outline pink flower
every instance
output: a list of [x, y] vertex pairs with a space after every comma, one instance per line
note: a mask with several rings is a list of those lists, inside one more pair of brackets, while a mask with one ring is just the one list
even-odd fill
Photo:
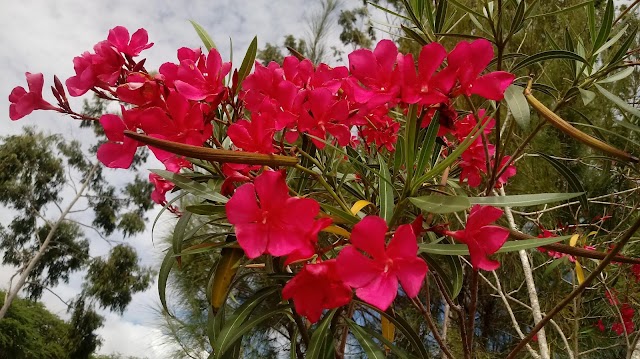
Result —
[[229, 223], [233, 224], [238, 242], [249, 258], [255, 258], [266, 252], [274, 256], [285, 256], [308, 245], [307, 229], [312, 227], [315, 217], [319, 212], [319, 204], [311, 199], [295, 197], [289, 197], [289, 191], [282, 173], [274, 171], [266, 171], [256, 178], [254, 182], [245, 184], [238, 188], [226, 205], [226, 212]]
[[106, 136], [109, 141], [103, 144], [98, 148], [97, 155], [98, 159], [107, 167], [112, 168], [128, 168], [130, 167], [138, 147], [140, 143], [124, 135], [124, 130], [134, 130], [138, 127], [140, 111], [135, 109], [127, 110], [121, 105], [122, 117], [111, 114], [102, 115], [99, 121], [103, 128]]
[[[398, 50], [395, 44], [389, 40], [382, 40], [376, 46], [374, 51], [367, 49], [359, 49], [354, 51], [348, 55], [349, 61], [349, 69], [353, 77], [351, 82], [354, 98], [356, 102], [365, 104], [373, 108], [385, 103], [395, 102], [401, 88], [398, 72], [395, 68]], [[365, 87], [360, 86], [357, 82]]]
[[161, 205], [165, 205], [167, 203], [166, 199], [165, 194], [175, 188], [175, 184], [169, 181], [154, 173], [150, 173], [149, 178], [150, 182], [154, 185], [154, 189], [151, 195], [151, 199], [156, 203]]
[[222, 166], [222, 172], [226, 177], [221, 187], [221, 194], [226, 195], [232, 194], [235, 189], [234, 183], [244, 183], [250, 181], [249, 172], [252, 171], [256, 171], [260, 169], [260, 166], [256, 165], [251, 165], [228, 163], [224, 163]]
[[121, 55], [113, 49], [107, 40], [95, 44], [94, 48], [95, 54], [85, 52], [80, 56], [74, 58], [73, 62], [76, 75], [66, 80], [66, 85], [70, 95], [75, 97], [83, 95], [93, 87], [98, 87], [105, 88], [115, 85], [120, 75], [124, 61]]
[[119, 100], [142, 107], [150, 107], [155, 106], [163, 108], [166, 106], [162, 98], [161, 90], [162, 89], [156, 80], [152, 79], [149, 75], [141, 73], [132, 73], [127, 76], [126, 83], [121, 85], [116, 89], [116, 93]]
[[326, 144], [320, 140], [325, 139], [327, 132], [335, 138], [340, 146], [344, 146], [348, 144], [351, 137], [349, 128], [346, 124], [349, 113], [348, 105], [346, 100], [336, 100], [329, 89], [323, 88], [313, 89], [309, 94], [309, 98], [305, 105], [305, 111], [303, 111], [299, 119], [299, 125], [298, 127], [301, 132], [307, 133], [313, 136], [311, 139], [318, 149], [323, 149]]
[[313, 225], [305, 230], [308, 240], [304, 246], [288, 255], [283, 265], [288, 265], [294, 262], [308, 259], [312, 257], [316, 252], [316, 246], [318, 239], [318, 235], [321, 230], [331, 225], [333, 223], [331, 218], [324, 217], [314, 221]]
[[500, 71], [492, 72], [479, 77], [493, 58], [494, 53], [491, 43], [485, 39], [479, 39], [472, 42], [460, 42], [456, 46], [449, 54], [447, 58], [448, 62], [448, 67], [444, 69], [440, 76], [447, 77], [452, 77], [454, 72], [460, 86], [458, 91], [463, 94], [469, 96], [475, 94], [491, 100], [500, 101], [504, 96], [504, 92], [509, 85], [513, 82], [516, 76], [508, 72]]
[[636, 282], [640, 282], [640, 264], [633, 264], [631, 267], [631, 271], [634, 277]]
[[196, 101], [205, 100], [208, 102], [219, 103], [226, 94], [223, 82], [224, 78], [229, 72], [231, 68], [231, 62], [223, 63], [221, 56], [215, 48], [212, 48], [204, 61], [200, 60], [196, 64], [194, 60], [188, 59], [182, 60], [177, 70], [176, 78], [173, 82], [177, 91], [187, 99]]
[[499, 262], [487, 258], [501, 248], [506, 241], [509, 235], [509, 231], [501, 227], [489, 225], [499, 219], [504, 211], [494, 207], [476, 205], [472, 207], [467, 223], [465, 230], [451, 231], [446, 231], [446, 234], [463, 243], [467, 244], [470, 254], [470, 258], [472, 265], [475, 269], [481, 269], [491, 271], [496, 269], [500, 266]]
[[9, 96], [10, 105], [9, 112], [10, 119], [14, 121], [20, 119], [35, 110], [56, 110], [57, 108], [43, 99], [42, 94], [44, 81], [44, 77], [42, 73], [32, 74], [28, 72], [25, 73], [29, 90], [29, 93], [21, 86], [15, 87]]
[[274, 121], [272, 117], [268, 115], [264, 115], [260, 113], [252, 113], [251, 121], [241, 120], [229, 126], [227, 134], [235, 146], [245, 151], [269, 154], [274, 153], [273, 138], [276, 130]]
[[153, 46], [153, 43], [148, 43], [148, 34], [146, 30], [142, 28], [137, 30], [130, 38], [129, 32], [124, 26], [117, 26], [109, 31], [109, 34], [107, 39], [110, 44], [120, 52], [126, 55], [133, 57], [138, 56], [140, 52]]
[[306, 317], [311, 323], [315, 323], [320, 319], [323, 310], [335, 308], [348, 304], [351, 300], [352, 296], [352, 291], [341, 279], [338, 274], [336, 260], [327, 260], [327, 261], [311, 264], [306, 264], [298, 274], [287, 283], [283, 289], [282, 295], [285, 300], [293, 299], [294, 305], [297, 313]]
[[597, 329], [601, 332], [603, 332], [605, 331], [605, 327], [603, 322], [602, 319], [599, 319], [596, 325]]
[[[440, 43], [432, 43], [423, 47], [419, 56], [418, 63], [418, 71], [417, 75], [412, 54], [403, 55], [398, 56], [398, 67], [403, 77], [402, 94], [403, 101], [407, 103], [419, 103], [425, 105], [431, 105], [448, 101], [447, 94], [450, 92], [453, 82], [445, 77], [434, 75], [436, 71], [440, 66], [447, 55], [445, 48]], [[441, 80], [449, 80], [448, 83]]]
[[[415, 235], [410, 224], [399, 226], [389, 244], [385, 247], [385, 237], [388, 227], [382, 218], [375, 216], [368, 216], [353, 227], [351, 238], [352, 245], [344, 248], [337, 257], [338, 271], [346, 284], [356, 289], [356, 295], [364, 301], [385, 311], [396, 297], [398, 289], [398, 280], [402, 285], [405, 293], [410, 297], [417, 297], [428, 268], [425, 262], [417, 256], [418, 247]], [[365, 251], [369, 256], [365, 255], [358, 250]]]

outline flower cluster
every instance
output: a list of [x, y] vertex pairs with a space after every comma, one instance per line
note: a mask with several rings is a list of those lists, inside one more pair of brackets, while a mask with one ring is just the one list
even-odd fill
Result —
[[[108, 140], [97, 149], [98, 159], [109, 168], [129, 168], [138, 148], [144, 145], [126, 135], [127, 131], [190, 146], [206, 146], [264, 154], [288, 154], [295, 145], [312, 146], [321, 151], [328, 145], [359, 147], [369, 153], [394, 151], [402, 123], [397, 116], [414, 106], [421, 128], [437, 120], [442, 141], [452, 148], [472, 136], [476, 137], [456, 163], [461, 172], [460, 181], [477, 188], [492, 168], [503, 168], [494, 185], [500, 186], [516, 173], [513, 166], [504, 167], [510, 158], [502, 155], [500, 166], [496, 166], [496, 150], [487, 137], [496, 124], [483, 110], [473, 113], [458, 111], [455, 107], [457, 98], [465, 98], [470, 104], [472, 95], [499, 102], [515, 76], [504, 71], [484, 72], [493, 57], [492, 45], [485, 39], [459, 43], [450, 53], [438, 42], [424, 46], [415, 62], [412, 54], [401, 54], [392, 40], [379, 41], [374, 50], [360, 49], [350, 53], [348, 66], [333, 67], [290, 56], [281, 63], [255, 64], [254, 70], [244, 78], [213, 48], [207, 52], [197, 49], [182, 48], [177, 51], [177, 62], [162, 63], [157, 74], [145, 70], [145, 59], [137, 60], [141, 52], [152, 46], [143, 28], [130, 35], [126, 28], [118, 26], [110, 30], [107, 38], [73, 60], [75, 75], [66, 81], [66, 91], [57, 78], [53, 92], [59, 107], [47, 103], [42, 97], [43, 75], [26, 73], [29, 91], [17, 86], [10, 95], [10, 118], [16, 120], [38, 109], [59, 111], [75, 118], [87, 119], [71, 110], [65, 95], [80, 96], [92, 91], [102, 98], [119, 101], [121, 115], [105, 114], [98, 119]], [[348, 231], [341, 227], [344, 240], [323, 247], [317, 237], [333, 223], [314, 198], [299, 196], [288, 187], [285, 172], [254, 165], [223, 163], [217, 171], [224, 180], [219, 191], [230, 198], [226, 204], [226, 220], [233, 226], [238, 244], [250, 260], [265, 255], [284, 258], [282, 264], [301, 269], [284, 287], [283, 298], [293, 300], [296, 310], [313, 322], [319, 319], [323, 310], [341, 306], [351, 302], [353, 289], [360, 299], [383, 310], [388, 309], [398, 294], [399, 286], [407, 297], [417, 297], [428, 270], [425, 261], [418, 256], [418, 240], [423, 230], [420, 216], [414, 223], [389, 227], [383, 218], [373, 215], [365, 216]], [[488, 258], [506, 242], [508, 230], [492, 225], [503, 213], [498, 208], [474, 206], [468, 218], [466, 228], [444, 233], [467, 245], [474, 269], [495, 270], [500, 264]], [[168, 171], [177, 172], [193, 166], [187, 159], [153, 146], [148, 147]], [[153, 173], [149, 178], [155, 187], [151, 198], [157, 203], [167, 206], [166, 193], [176, 185]], [[180, 216], [177, 208], [169, 209]]]

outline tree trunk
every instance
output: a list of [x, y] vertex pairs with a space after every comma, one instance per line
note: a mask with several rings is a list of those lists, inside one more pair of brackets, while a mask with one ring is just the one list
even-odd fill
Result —
[[22, 288], [25, 284], [29, 275], [35, 266], [42, 257], [47, 249], [58, 227], [63, 221], [87, 188], [91, 178], [99, 166], [99, 162], [97, 162], [91, 169], [83, 184], [77, 192], [76, 195], [65, 209], [50, 230], [47, 236], [41, 245], [38, 251], [21, 273], [16, 285], [12, 288], [11, 285], [7, 290], [7, 294], [5, 297], [5, 301], [0, 311], [0, 321], [4, 318], [13, 301]]

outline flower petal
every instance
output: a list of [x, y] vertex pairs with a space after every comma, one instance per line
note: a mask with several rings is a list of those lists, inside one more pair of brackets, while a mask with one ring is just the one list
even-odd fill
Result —
[[376, 262], [366, 257], [355, 249], [353, 246], [347, 246], [340, 252], [337, 258], [337, 264], [338, 272], [342, 280], [348, 285], [352, 287], [357, 288], [367, 285], [369, 283], [382, 273], [382, 267]]
[[258, 221], [260, 216], [260, 210], [258, 207], [254, 184], [248, 183], [239, 187], [229, 201], [225, 205], [226, 212], [229, 223], [234, 224], [250, 223]]
[[406, 224], [398, 227], [394, 235], [387, 248], [386, 254], [390, 258], [394, 260], [397, 258], [415, 258], [417, 254], [418, 248], [416, 237], [410, 225]]
[[394, 273], [398, 278], [407, 296], [411, 298], [417, 296], [422, 285], [428, 269], [427, 265], [421, 258], [415, 257], [407, 259], [394, 260]]
[[356, 295], [364, 301], [383, 310], [387, 309], [396, 297], [398, 288], [398, 281], [396, 276], [387, 274], [376, 277], [373, 281], [366, 286], [356, 290]]
[[354, 226], [350, 240], [355, 247], [366, 252], [374, 258], [379, 259], [386, 258], [385, 249], [385, 235], [388, 228], [384, 219], [377, 216], [367, 216]]

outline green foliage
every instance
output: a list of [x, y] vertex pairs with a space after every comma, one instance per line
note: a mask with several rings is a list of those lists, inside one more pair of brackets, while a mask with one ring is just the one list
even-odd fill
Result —
[[[63, 359], [71, 358], [68, 354], [66, 343], [68, 332], [73, 328], [50, 312], [40, 303], [17, 298], [4, 319], [0, 321], [0, 359], [30, 359], [34, 358]], [[4, 303], [5, 292], [0, 292], [0, 305]]]

